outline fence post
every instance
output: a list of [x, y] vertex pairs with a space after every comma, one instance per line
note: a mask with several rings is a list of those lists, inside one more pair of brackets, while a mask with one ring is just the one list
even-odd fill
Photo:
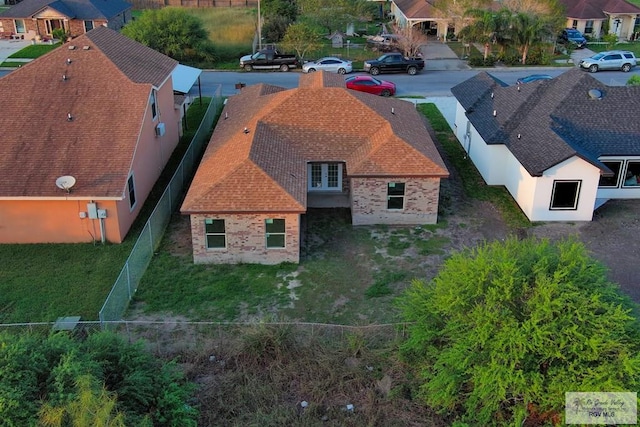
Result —
[[132, 297], [131, 286], [131, 281], [129, 264], [129, 260], [127, 260], [125, 264], [127, 275], [127, 287], [129, 299], [130, 301]]

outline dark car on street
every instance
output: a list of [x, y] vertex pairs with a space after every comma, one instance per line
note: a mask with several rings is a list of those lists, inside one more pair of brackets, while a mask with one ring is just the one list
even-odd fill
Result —
[[561, 43], [570, 43], [577, 48], [584, 48], [588, 42], [581, 32], [575, 29], [571, 28], [566, 28], [559, 34], [558, 41]]
[[379, 80], [373, 77], [365, 75], [350, 76], [346, 80], [346, 85], [348, 89], [365, 92], [376, 95], [383, 96], [391, 96], [395, 95], [396, 87], [394, 83], [382, 80]]
[[522, 84], [531, 82], [539, 80], [548, 80], [552, 79], [552, 76], [545, 74], [533, 74], [525, 77], [519, 78], [517, 80], [517, 84]]

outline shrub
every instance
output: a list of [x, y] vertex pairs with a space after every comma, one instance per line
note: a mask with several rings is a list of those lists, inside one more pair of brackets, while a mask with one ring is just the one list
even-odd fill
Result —
[[638, 75], [632, 75], [628, 80], [626, 84], [629, 86], [640, 86], [640, 76]]

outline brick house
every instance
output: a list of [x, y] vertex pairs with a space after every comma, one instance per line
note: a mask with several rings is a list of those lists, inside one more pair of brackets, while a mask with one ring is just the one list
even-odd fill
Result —
[[[99, 27], [0, 78], [0, 91], [10, 109], [5, 109], [0, 118], [0, 243], [66, 243], [102, 240], [118, 243], [123, 240], [179, 140], [180, 110], [175, 105], [171, 73], [179, 64], [172, 59], [105, 27]], [[76, 184], [66, 190], [57, 186], [58, 178], [72, 176]]]
[[608, 86], [577, 68], [572, 68], [554, 79], [509, 86], [484, 71], [450, 89], [457, 100], [454, 131], [463, 148], [488, 185], [500, 185], [506, 188], [530, 221], [592, 221], [594, 210], [610, 199], [640, 199], [640, 122], [637, 118], [640, 113], [640, 87]]
[[51, 39], [55, 29], [62, 29], [73, 38], [83, 34], [97, 27], [104, 26], [118, 31], [127, 23], [131, 21], [131, 5], [123, 0], [24, 0], [0, 14], [0, 33], [10, 33], [25, 40], [42, 39]]
[[448, 177], [448, 172], [414, 104], [402, 100], [385, 98], [346, 89], [343, 76], [319, 72], [301, 76], [298, 89], [288, 89], [263, 84], [247, 87], [228, 100], [181, 208], [182, 213], [190, 216], [194, 262], [199, 263], [262, 263], [299, 262], [302, 222], [308, 208], [349, 207], [353, 225], [382, 224], [399, 225], [436, 223], [441, 179]]

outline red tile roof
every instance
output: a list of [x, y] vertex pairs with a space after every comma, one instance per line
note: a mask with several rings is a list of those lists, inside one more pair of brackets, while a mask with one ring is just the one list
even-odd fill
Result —
[[[71, 193], [72, 197], [109, 198], [122, 198], [152, 86], [166, 79], [177, 62], [104, 27], [100, 27], [23, 66], [0, 79], [0, 91], [4, 96], [4, 108], [0, 118], [0, 198], [46, 198], [66, 196], [55, 185], [56, 178], [65, 175], [72, 175], [78, 180]], [[135, 58], [125, 52], [127, 46], [134, 46]], [[134, 72], [126, 64], [136, 64], [140, 69]]]
[[267, 85], [258, 85], [244, 88], [241, 93], [229, 99], [182, 206], [182, 213], [207, 212], [260, 212], [264, 211], [301, 212], [306, 211], [307, 177], [306, 162], [345, 162], [347, 176], [432, 177], [448, 177], [448, 172], [419, 114], [412, 103], [396, 99], [385, 98], [346, 89], [343, 77], [320, 72], [301, 76], [299, 88], [288, 90]]

